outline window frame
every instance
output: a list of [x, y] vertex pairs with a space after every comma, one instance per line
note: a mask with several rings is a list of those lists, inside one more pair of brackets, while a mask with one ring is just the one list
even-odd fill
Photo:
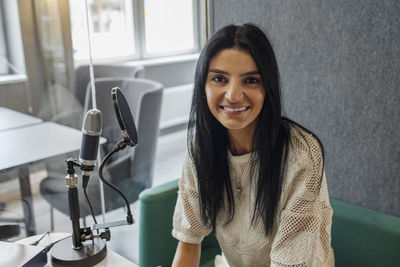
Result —
[[[194, 45], [192, 49], [189, 49], [171, 52], [155, 53], [148, 53], [146, 50], [145, 23], [144, 12], [144, 0], [133, 1], [137, 3], [137, 8], [134, 8], [134, 13], [135, 11], [139, 14], [134, 14], [139, 20], [137, 32], [139, 33], [138, 45], [140, 46], [140, 59], [144, 60], [149, 59], [162, 57], [182, 55], [189, 54], [193, 54], [198, 52], [200, 47], [200, 24], [199, 19], [200, 15], [199, 0], [192, 0], [193, 12], [192, 16], [193, 20], [193, 43]], [[135, 40], [137, 40], [136, 37], [135, 35]]]
[[[6, 41], [5, 30], [5, 22], [6, 24], [3, 14], [3, 5], [1, 1], [0, 3], [0, 47], [1, 51], [0, 55], [4, 54], [4, 58], [0, 58], [1, 62], [0, 60], [1, 66], [0, 64], [0, 75], [8, 75], [11, 73], [10, 72], [9, 68], [5, 62], [9, 60], [8, 45]], [[1, 63], [2, 62], [4, 59], [4, 63]]]
[[[91, 58], [94, 64], [114, 62], [148, 60], [158, 58], [176, 56], [191, 54], [195, 54], [199, 52], [203, 39], [201, 35], [202, 33], [202, 22], [199, 20], [202, 16], [201, 0], [192, 0], [193, 8], [193, 41], [194, 45], [193, 49], [182, 50], [173, 52], [157, 53], [147, 53], [146, 48], [145, 28], [144, 7], [144, 0], [127, 0], [126, 3], [132, 5], [131, 9], [133, 13], [133, 24], [134, 33], [135, 53], [123, 56], [110, 57], [104, 58]], [[74, 60], [78, 65], [87, 63], [90, 59], [74, 59]], [[92, 45], [96, 45], [93, 42]]]
[[4, 52], [4, 58], [0, 59], [5, 61], [5, 71], [0, 72], [0, 76], [9, 76], [11, 81], [15, 75], [19, 81], [26, 74], [25, 61], [24, 56], [22, 35], [21, 31], [20, 16], [18, 10], [18, 3], [11, 1], [0, 1], [0, 44], [3, 48]]

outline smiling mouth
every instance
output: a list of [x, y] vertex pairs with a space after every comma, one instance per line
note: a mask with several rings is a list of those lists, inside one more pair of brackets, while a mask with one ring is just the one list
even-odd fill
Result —
[[244, 111], [250, 108], [249, 106], [237, 107], [233, 108], [235, 107], [221, 106], [220, 106], [222, 109], [230, 112], [239, 112]]

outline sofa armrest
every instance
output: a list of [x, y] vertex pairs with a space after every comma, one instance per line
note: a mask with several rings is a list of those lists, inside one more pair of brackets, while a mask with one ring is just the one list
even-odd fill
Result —
[[178, 242], [178, 241], [171, 236], [172, 226], [172, 219], [177, 197], [178, 185], [178, 179], [165, 184], [144, 190], [139, 196], [140, 204], [139, 237], [139, 265], [143, 267], [150, 266], [157, 266], [161, 265], [165, 266], [169, 266], [172, 262]]
[[[172, 235], [172, 223], [174, 210], [177, 198], [178, 186], [178, 179], [170, 182], [145, 190], [139, 195], [140, 205], [139, 234], [139, 264], [141, 267], [154, 266], [170, 266], [173, 260], [178, 242]], [[200, 262], [200, 267], [213, 266], [215, 255], [221, 252], [217, 240], [212, 232], [209, 236], [205, 237], [202, 243], [202, 250]]]
[[400, 260], [400, 218], [368, 209], [331, 198], [330, 200], [333, 211], [332, 236], [332, 245], [335, 255], [335, 266], [399, 266]]

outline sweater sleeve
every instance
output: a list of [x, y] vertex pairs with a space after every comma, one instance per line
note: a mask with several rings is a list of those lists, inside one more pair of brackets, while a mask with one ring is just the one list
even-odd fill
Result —
[[278, 267], [334, 266], [333, 251], [331, 248], [331, 233], [332, 211], [329, 200], [325, 173], [323, 167], [322, 151], [318, 141], [311, 136], [303, 136], [305, 142], [301, 142], [301, 147], [305, 153], [303, 153], [304, 159], [299, 170], [291, 180], [290, 191], [285, 205], [280, 214], [277, 232], [273, 240], [271, 250], [271, 267]]
[[200, 209], [199, 194], [197, 188], [197, 177], [194, 164], [189, 156], [187, 154], [184, 164], [182, 175], [179, 181], [179, 190], [173, 218], [173, 226], [172, 235], [177, 239], [186, 243], [197, 244], [201, 243], [204, 237], [211, 233], [212, 229], [209, 227], [203, 224], [200, 213]]

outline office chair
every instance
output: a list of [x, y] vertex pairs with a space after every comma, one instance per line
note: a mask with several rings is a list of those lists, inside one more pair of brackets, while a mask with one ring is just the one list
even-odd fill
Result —
[[20, 235], [20, 225], [18, 224], [6, 224], [4, 225], [0, 225], [0, 241], [6, 241], [11, 238], [16, 236]]
[[[20, 224], [25, 222], [25, 219], [22, 217], [3, 217], [3, 212], [4, 212], [8, 211], [6, 209], [7, 203], [3, 202], [0, 201], [0, 240], [6, 240], [10, 238], [14, 237], [20, 234]], [[13, 178], [17, 175], [16, 173], [16, 169], [14, 168], [5, 172], [3, 171], [0, 172], [0, 183], [8, 181], [16, 178]], [[26, 205], [26, 203], [22, 201], [22, 205]]]
[[[51, 117], [50, 120], [54, 122], [78, 129], [81, 129], [83, 120], [82, 119], [82, 110], [84, 110], [84, 106], [87, 86], [90, 82], [90, 74], [89, 65], [82, 65], [77, 67], [74, 73], [74, 85], [72, 89], [73, 102], [69, 104], [72, 106]], [[144, 66], [134, 66], [110, 64], [104, 64], [102, 65], [93, 65], [94, 78], [144, 78]]]
[[[116, 154], [116, 158], [105, 167], [105, 177], [122, 191], [131, 203], [137, 200], [140, 192], [152, 185], [157, 139], [159, 128], [160, 111], [163, 91], [162, 85], [156, 82], [143, 79], [127, 79], [95, 78], [97, 107], [102, 111], [103, 123], [103, 137], [107, 138], [107, 143], [101, 146], [101, 153], [102, 157], [111, 150], [114, 145], [122, 138], [111, 99], [111, 88], [116, 87], [121, 88], [130, 106], [137, 128], [139, 143], [134, 150], [130, 148]], [[65, 172], [63, 167], [55, 177], [54, 173], [40, 182], [40, 191], [42, 195], [51, 205], [51, 218], [53, 214], [53, 207], [65, 214], [69, 214], [67, 192], [65, 188]], [[95, 215], [101, 214], [99, 180], [93, 171], [87, 190]], [[105, 210], [109, 211], [124, 206], [124, 202], [118, 194], [104, 186], [105, 202]], [[80, 216], [84, 218], [91, 213], [83, 194], [82, 182], [79, 181]], [[51, 219], [51, 229], [53, 230], [53, 219]], [[89, 84], [86, 90], [90, 90]]]
[[[108, 77], [117, 78], [144, 78], [144, 67], [142, 66], [115, 65], [106, 65], [93, 65], [94, 78], [104, 78]], [[75, 78], [73, 91], [74, 95], [80, 104], [84, 106], [85, 101], [86, 89], [90, 81], [90, 76], [89, 65], [81, 65], [76, 69], [75, 74]]]

